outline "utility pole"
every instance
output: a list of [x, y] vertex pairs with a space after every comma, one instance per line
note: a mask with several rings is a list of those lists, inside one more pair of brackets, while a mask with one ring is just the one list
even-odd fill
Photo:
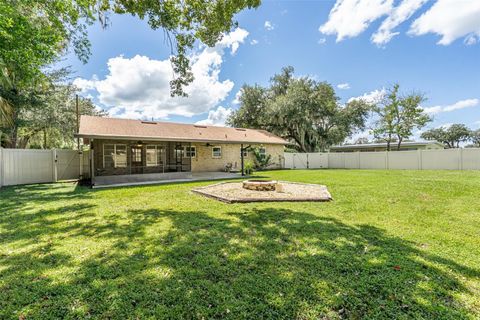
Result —
[[[76, 115], [76, 132], [78, 135], [79, 131], [79, 123], [80, 119], [79, 108], [79, 98], [77, 93], [76, 95]], [[77, 135], [77, 150], [80, 151], [80, 139]]]
[[240, 149], [241, 153], [241, 175], [243, 176], [245, 175], [244, 170], [244, 153], [243, 144], [241, 144], [241, 151]]

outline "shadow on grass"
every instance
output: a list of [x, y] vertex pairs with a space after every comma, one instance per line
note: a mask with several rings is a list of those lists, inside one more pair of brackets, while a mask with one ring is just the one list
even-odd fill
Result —
[[[382, 230], [369, 226], [349, 226], [335, 219], [318, 217], [305, 212], [269, 208], [248, 210], [245, 214], [229, 213], [220, 218], [201, 212], [162, 210], [133, 210], [128, 212], [129, 224], [106, 223], [83, 226], [77, 229], [79, 235], [86, 233], [96, 242], [109, 241], [112, 246], [79, 262], [74, 261], [75, 251], [70, 255], [54, 253], [54, 249], [40, 245], [33, 251], [21, 252], [1, 257], [0, 296], [0, 318], [25, 316], [29, 318], [148, 318], [298, 318], [302, 319], [373, 318], [466, 318], [470, 315], [454, 295], [469, 292], [456, 279], [461, 276], [479, 276], [478, 271], [461, 266], [450, 260], [429, 255], [413, 244], [385, 234]], [[64, 276], [61, 281], [54, 281], [47, 275], [63, 266], [73, 266], [75, 271]]]

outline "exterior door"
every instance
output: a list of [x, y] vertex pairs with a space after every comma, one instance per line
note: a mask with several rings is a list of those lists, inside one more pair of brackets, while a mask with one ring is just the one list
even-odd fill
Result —
[[142, 146], [138, 145], [133, 145], [135, 146], [131, 146], [131, 172], [132, 174], [136, 174], [143, 173], [143, 157]]

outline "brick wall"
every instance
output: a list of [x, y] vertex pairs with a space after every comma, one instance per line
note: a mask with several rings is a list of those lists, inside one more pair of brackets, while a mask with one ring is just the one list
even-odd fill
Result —
[[[232, 163], [233, 167], [232, 170], [241, 170], [240, 144], [213, 144], [207, 147], [206, 143], [193, 143], [191, 145], [196, 147], [197, 156], [191, 160], [192, 171], [223, 171], [227, 163]], [[276, 145], [268, 144], [264, 146], [267, 154], [271, 154], [273, 164], [268, 168], [282, 168], [283, 165], [284, 145]], [[212, 153], [212, 148], [217, 146], [221, 147], [222, 151], [222, 158], [213, 158]], [[249, 151], [245, 161], [249, 160], [253, 161], [254, 157], [253, 152]], [[256, 147], [253, 144], [252, 147]]]

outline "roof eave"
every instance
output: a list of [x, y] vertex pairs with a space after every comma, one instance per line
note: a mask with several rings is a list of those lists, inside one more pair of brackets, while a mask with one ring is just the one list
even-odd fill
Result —
[[78, 133], [73, 135], [76, 138], [101, 139], [124, 140], [142, 140], [159, 141], [166, 142], [170, 141], [187, 142], [213, 143], [240, 144], [249, 144], [247, 143], [255, 144], [270, 144], [285, 145], [289, 145], [292, 143], [285, 141], [280, 141], [276, 142], [268, 141], [251, 141], [245, 140], [241, 141], [231, 140], [224, 140], [202, 139], [196, 139], [174, 138], [163, 138], [148, 136], [134, 136], [112, 135], [104, 135], [86, 134]]

